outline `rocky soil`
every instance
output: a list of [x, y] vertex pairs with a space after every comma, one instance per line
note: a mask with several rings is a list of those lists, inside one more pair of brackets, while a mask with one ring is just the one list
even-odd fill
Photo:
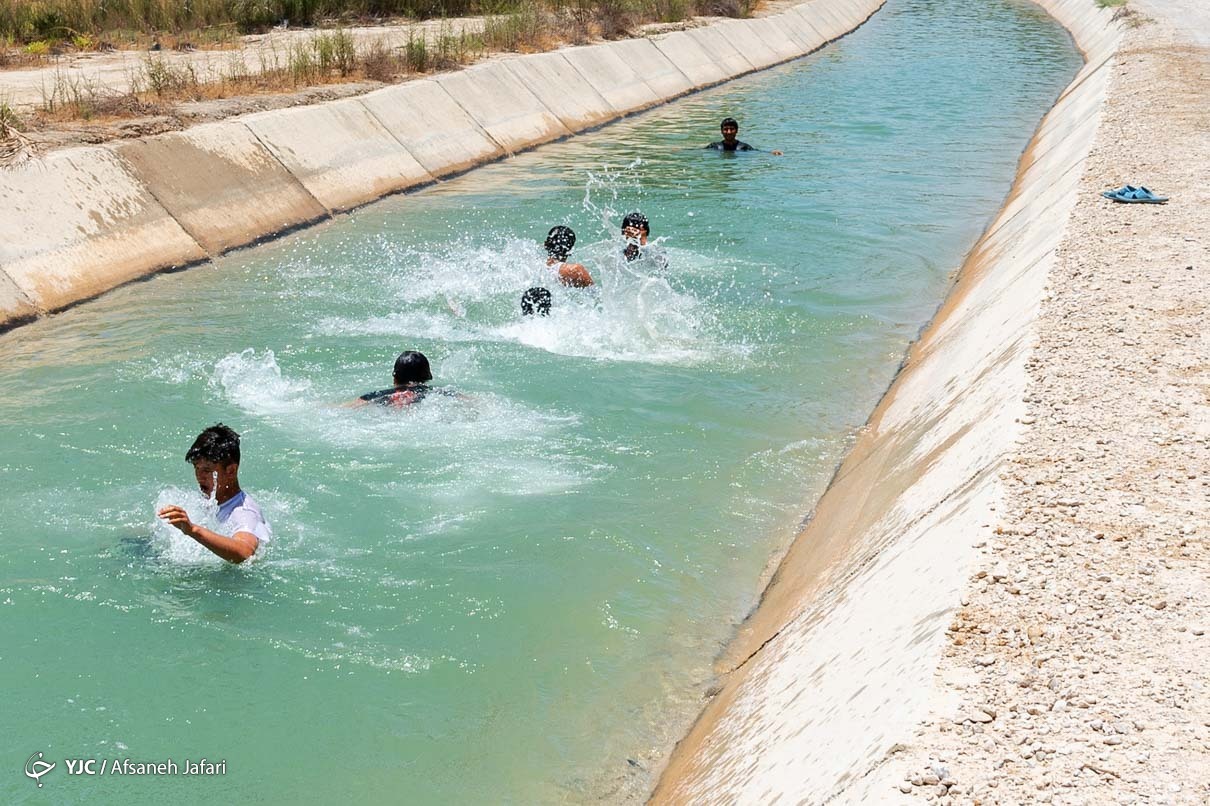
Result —
[[[917, 736], [887, 761], [899, 779], [886, 798], [959, 804], [1208, 804], [1210, 799], [1210, 48], [1197, 48], [1162, 21], [1136, 19], [1119, 52], [1106, 111], [1044, 305], [1019, 446], [1002, 475], [1006, 499], [976, 540], [982, 555], [952, 625], [938, 676], [942, 697]], [[1172, 199], [1167, 205], [1121, 205], [1099, 197], [1101, 189], [1140, 183]]]

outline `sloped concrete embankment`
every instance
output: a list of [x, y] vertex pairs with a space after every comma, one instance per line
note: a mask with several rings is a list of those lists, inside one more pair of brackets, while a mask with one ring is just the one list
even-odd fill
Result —
[[456, 72], [387, 88], [356, 98], [241, 117], [180, 132], [97, 147], [66, 150], [0, 174], [0, 331], [51, 313], [157, 271], [189, 265], [409, 188], [413, 188], [519, 151], [579, 132], [715, 84], [804, 55], [861, 25], [885, 0], [814, 0], [772, 17], [736, 21], [659, 36], [496, 60]]
[[1074, 37], [1087, 62], [1041, 124], [1023, 158], [1008, 202], [970, 255], [951, 294], [916, 345], [807, 524], [784, 557], [756, 611], [744, 625], [723, 662], [724, 686], [674, 753], [653, 798], [658, 803], [886, 802], [891, 792], [866, 792], [862, 782], [926, 716], [948, 624], [959, 603], [976, 547], [1002, 492], [998, 476], [1018, 435], [1018, 419], [1025, 415], [1026, 365], [1047, 283], [1098, 125], [1121, 32], [1111, 9], [1100, 9], [1093, 0], [1038, 0]]

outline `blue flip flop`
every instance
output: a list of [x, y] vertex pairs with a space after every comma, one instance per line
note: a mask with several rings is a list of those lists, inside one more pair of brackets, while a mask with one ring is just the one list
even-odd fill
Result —
[[1118, 195], [1137, 190], [1137, 188], [1128, 184], [1114, 190], [1102, 191], [1101, 195], [1106, 198], [1113, 199], [1117, 197]]
[[1146, 203], [1161, 204], [1168, 201], [1168, 197], [1161, 197], [1156, 195], [1146, 187], [1125, 185], [1121, 188], [1111, 191], [1102, 192], [1102, 195], [1114, 201], [1122, 203]]

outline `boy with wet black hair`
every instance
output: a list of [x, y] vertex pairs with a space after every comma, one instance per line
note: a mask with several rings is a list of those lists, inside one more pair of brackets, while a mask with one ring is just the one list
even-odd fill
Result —
[[536, 314], [540, 316], [548, 316], [551, 310], [552, 300], [552, 293], [545, 287], [531, 287], [524, 292], [521, 301], [521, 311], [524, 316], [531, 316]]
[[255, 554], [261, 543], [270, 539], [271, 531], [257, 503], [241, 489], [238, 477], [240, 458], [240, 436], [222, 422], [203, 430], [186, 453], [185, 459], [194, 466], [195, 478], [203, 495], [213, 498], [218, 505], [218, 522], [233, 531], [229, 537], [191, 522], [187, 512], [181, 506], [169, 505], [160, 509], [156, 515], [218, 556], [232, 563], [241, 563]]
[[393, 371], [394, 387], [364, 394], [348, 405], [352, 407], [359, 407], [373, 403], [395, 409], [401, 409], [421, 401], [432, 392], [453, 396], [456, 394], [448, 390], [428, 386], [427, 382], [433, 379], [429, 361], [422, 352], [408, 350], [401, 353], [395, 360]]
[[[734, 118], [729, 117], [721, 120], [720, 129], [723, 139], [709, 144], [703, 148], [710, 150], [723, 151], [755, 151], [760, 150], [737, 139], [739, 124]], [[774, 150], [772, 154], [778, 156], [782, 155], [782, 151]]]
[[752, 146], [737, 139], [739, 127], [738, 122], [733, 118], [728, 117], [722, 120], [719, 128], [724, 139], [709, 144], [704, 148], [719, 151], [750, 151], [755, 150]]
[[575, 232], [565, 225], [557, 225], [549, 230], [544, 246], [548, 256], [547, 265], [556, 269], [561, 283], [566, 286], [580, 288], [591, 287], [595, 283], [586, 268], [580, 264], [567, 261], [576, 241]]
[[622, 235], [626, 242], [621, 255], [628, 262], [632, 262], [642, 259], [646, 259], [660, 269], [668, 269], [668, 260], [656, 245], [649, 248], [650, 225], [648, 218], [640, 212], [630, 212], [623, 218], [621, 226]]
[[631, 212], [624, 217], [621, 224], [621, 233], [627, 244], [623, 251], [624, 258], [629, 262], [637, 260], [641, 255], [641, 248], [646, 246], [650, 233], [650, 224], [646, 216], [639, 212]]

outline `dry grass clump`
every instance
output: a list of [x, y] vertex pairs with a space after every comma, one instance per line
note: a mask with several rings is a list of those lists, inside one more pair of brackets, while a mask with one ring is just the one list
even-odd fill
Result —
[[165, 109], [138, 92], [118, 92], [101, 88], [92, 80], [57, 70], [48, 85], [43, 87], [43, 103], [38, 112], [39, 121], [91, 120], [95, 119], [136, 117], [163, 113]]
[[24, 126], [21, 120], [6, 102], [0, 102], [0, 170], [18, 165], [36, 156], [38, 151], [33, 144], [23, 133]]
[[168, 114], [174, 102], [210, 100], [268, 93], [286, 92], [328, 84], [367, 80], [389, 82], [401, 77], [455, 67], [475, 60], [484, 53], [484, 40], [481, 34], [454, 34], [442, 30], [431, 43], [420, 34], [412, 35], [404, 45], [394, 48], [381, 41], [359, 44], [344, 30], [335, 30], [258, 55], [258, 62], [250, 64], [242, 51], [233, 51], [203, 74], [193, 62], [160, 53], [149, 53], [127, 78], [128, 91], [118, 93], [76, 73], [58, 68], [42, 89], [42, 102], [37, 115], [40, 123]]

